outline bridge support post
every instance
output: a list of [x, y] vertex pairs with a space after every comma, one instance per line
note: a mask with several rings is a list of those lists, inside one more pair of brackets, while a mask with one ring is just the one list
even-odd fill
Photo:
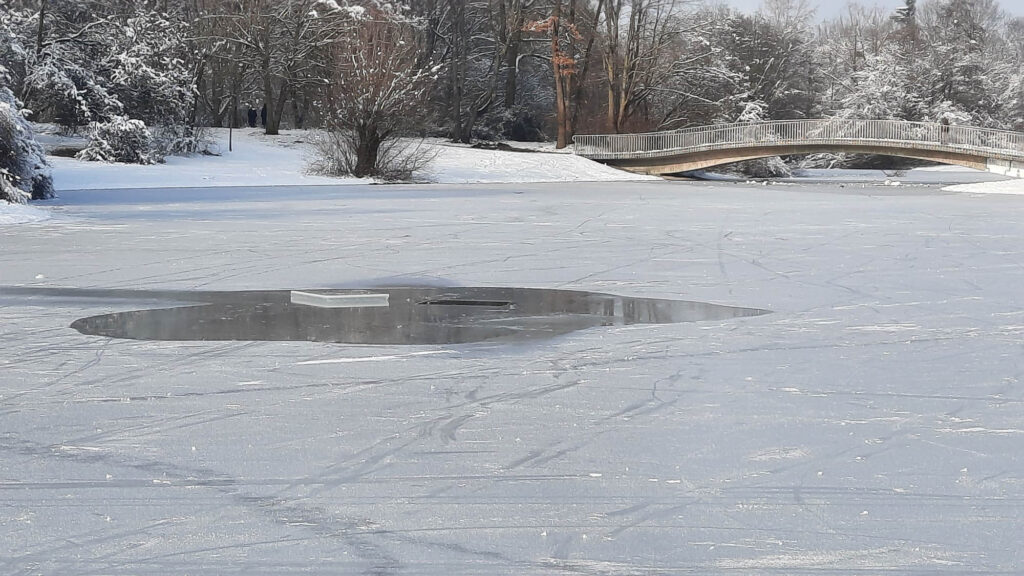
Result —
[[1024, 178], [1024, 162], [1011, 160], [995, 159], [987, 159], [987, 168], [989, 172], [1016, 178]]

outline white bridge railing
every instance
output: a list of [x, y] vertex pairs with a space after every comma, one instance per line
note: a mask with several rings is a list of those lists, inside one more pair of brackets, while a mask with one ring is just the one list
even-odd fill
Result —
[[814, 145], [867, 145], [986, 154], [1005, 159], [1024, 160], [1024, 133], [1009, 131], [931, 123], [880, 120], [858, 120], [818, 119], [702, 126], [671, 131], [636, 134], [596, 135], [578, 135], [574, 137], [575, 154], [596, 160], [639, 159], [680, 155], [698, 151], [756, 146]]

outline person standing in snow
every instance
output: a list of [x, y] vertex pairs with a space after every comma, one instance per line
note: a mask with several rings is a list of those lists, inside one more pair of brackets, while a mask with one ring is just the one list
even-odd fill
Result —
[[249, 104], [247, 115], [248, 125], [251, 129], [256, 127], [257, 111]]
[[267, 117], [267, 106], [265, 102], [264, 102], [260, 112], [261, 123], [264, 128], [266, 127]]

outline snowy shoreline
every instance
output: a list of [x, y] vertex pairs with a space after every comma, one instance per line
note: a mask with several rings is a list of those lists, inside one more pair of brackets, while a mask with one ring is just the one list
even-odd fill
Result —
[[[54, 186], [58, 193], [76, 190], [108, 190], [243, 187], [338, 186], [375, 184], [373, 179], [337, 178], [313, 175], [306, 172], [312, 130], [287, 130], [278, 136], [266, 136], [261, 129], [234, 129], [231, 152], [228, 152], [228, 129], [209, 129], [214, 155], [197, 155], [190, 157], [168, 157], [165, 164], [145, 165], [86, 162], [64, 157], [48, 156], [53, 168]], [[472, 184], [512, 184], [566, 182], [613, 182], [660, 181], [657, 177], [632, 174], [575, 155], [568, 151], [556, 151], [550, 143], [517, 143], [516, 147], [530, 151], [514, 151], [477, 148], [431, 139], [424, 142], [435, 150], [436, 158], [428, 170], [416, 175], [418, 180], [439, 185]], [[772, 182], [783, 184], [830, 182], [889, 185], [947, 185], [941, 190], [954, 193], [1024, 195], [1024, 180], [1005, 179], [990, 174], [956, 166], [936, 166], [916, 169], [891, 175], [877, 170], [799, 170], [799, 176]], [[0, 204], [0, 225], [34, 223], [50, 218], [50, 212], [43, 207]], [[65, 147], [76, 139], [43, 133], [40, 138], [48, 148]], [[707, 174], [710, 180], [744, 180]]]

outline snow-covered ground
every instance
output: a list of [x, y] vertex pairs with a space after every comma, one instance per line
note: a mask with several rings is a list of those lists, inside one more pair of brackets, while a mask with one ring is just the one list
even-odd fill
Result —
[[233, 131], [230, 152], [228, 129], [209, 129], [210, 149], [215, 155], [197, 155], [190, 157], [168, 157], [165, 164], [147, 165], [134, 165], [85, 162], [70, 158], [50, 157], [54, 170], [54, 183], [57, 191], [93, 189], [221, 187], [240, 186], [340, 185], [366, 183], [357, 179], [329, 178], [307, 174], [308, 139], [310, 134], [305, 131], [287, 132], [277, 137], [267, 136], [260, 130], [244, 128]]
[[[769, 186], [714, 182], [601, 183], [198, 189], [163, 191], [67, 191], [48, 205], [55, 219], [3, 229], [0, 271], [0, 573], [50, 576], [202, 574], [426, 574], [1018, 574], [1024, 571], [1024, 409], [1024, 201], [1018, 196], [951, 194], [932, 186], [806, 183]], [[479, 285], [569, 288], [770, 309], [768, 316], [702, 323], [599, 327], [536, 343], [414, 346], [353, 346], [303, 342], [117, 340], [83, 335], [68, 327], [77, 318], [169, 303], [47, 288], [234, 290], [374, 286], [384, 284]]]
[[[312, 131], [296, 130], [286, 131], [278, 136], [266, 136], [259, 128], [234, 130], [230, 152], [227, 129], [209, 129], [214, 156], [168, 157], [165, 164], [147, 166], [85, 162], [69, 158], [51, 157], [54, 166], [55, 186], [58, 191], [83, 189], [254, 186], [331, 185], [366, 184], [366, 180], [317, 176], [307, 173]], [[416, 175], [417, 179], [440, 183], [473, 183], [636, 180], [651, 179], [620, 171], [567, 153], [557, 153], [549, 146], [525, 145], [520, 147], [537, 151], [532, 153], [476, 149], [429, 139], [424, 145], [437, 153], [435, 161], [425, 172]], [[44, 142], [49, 145], [67, 145], [69, 140], [44, 135]]]

